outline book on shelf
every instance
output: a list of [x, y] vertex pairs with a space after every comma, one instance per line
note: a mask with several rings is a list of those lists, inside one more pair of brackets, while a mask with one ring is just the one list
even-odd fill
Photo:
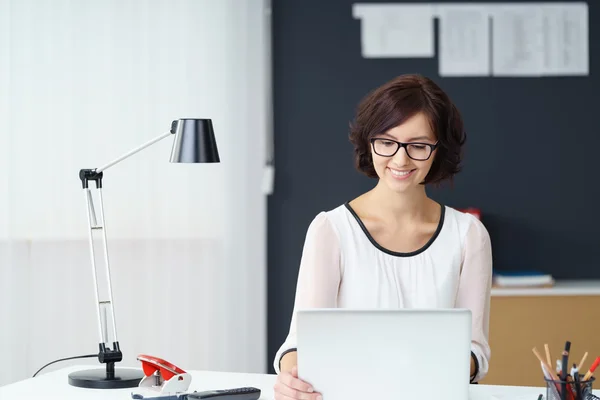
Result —
[[495, 287], [545, 287], [554, 285], [554, 279], [552, 275], [539, 271], [499, 271], [493, 273], [493, 283]]

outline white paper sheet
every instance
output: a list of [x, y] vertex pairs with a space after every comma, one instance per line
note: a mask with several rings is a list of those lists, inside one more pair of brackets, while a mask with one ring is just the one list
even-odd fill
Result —
[[588, 9], [587, 4], [573, 4], [568, 6], [548, 5], [544, 7], [544, 15], [543, 34], [545, 46], [544, 71], [545, 75], [589, 75], [589, 60]]
[[490, 17], [488, 8], [484, 6], [458, 5], [443, 6], [438, 8], [439, 24], [439, 76], [487, 76], [491, 74], [490, 55]]
[[429, 5], [377, 4], [354, 4], [353, 9], [353, 17], [361, 20], [361, 46], [362, 56], [367, 58], [413, 57], [417, 58], [434, 56], [433, 6]]
[[493, 39], [492, 45], [493, 55], [493, 75], [498, 76], [539, 76], [543, 74], [543, 57], [542, 16], [542, 6], [505, 6], [499, 5], [493, 9], [492, 35]]
[[541, 3], [536, 5], [499, 5], [493, 9], [493, 75], [498, 76], [537, 76], [560, 75], [587, 75], [589, 71], [588, 40], [588, 18], [587, 5], [582, 3], [564, 4]]

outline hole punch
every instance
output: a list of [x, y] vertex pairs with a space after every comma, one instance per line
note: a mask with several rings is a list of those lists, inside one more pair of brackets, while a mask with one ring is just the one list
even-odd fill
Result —
[[173, 394], [186, 392], [191, 384], [191, 375], [179, 367], [163, 359], [153, 356], [142, 354], [137, 356], [137, 360], [141, 362], [144, 376], [139, 384], [139, 388], [148, 389], [163, 394]]

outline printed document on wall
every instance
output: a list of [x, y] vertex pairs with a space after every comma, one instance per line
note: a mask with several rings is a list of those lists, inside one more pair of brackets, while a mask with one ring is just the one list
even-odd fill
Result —
[[438, 15], [440, 19], [439, 50], [439, 75], [444, 76], [487, 76], [491, 74], [490, 55], [490, 19], [488, 7], [477, 5], [451, 5], [439, 7]]
[[541, 33], [543, 24], [541, 6], [524, 6], [513, 5], [509, 6], [499, 6], [495, 9], [493, 17], [493, 41], [492, 45], [493, 51], [493, 75], [498, 76], [540, 76], [543, 72], [543, 39]]
[[589, 71], [588, 40], [588, 18], [587, 5], [582, 3], [564, 4], [541, 3], [536, 5], [522, 5], [500, 6], [493, 13], [493, 75], [498, 76], [537, 76], [560, 75], [587, 75]]
[[544, 65], [546, 75], [589, 75], [589, 60], [588, 9], [587, 4], [578, 3], [564, 6], [548, 4], [544, 8], [544, 30], [543, 34], [545, 46]]
[[434, 7], [429, 5], [377, 4], [353, 4], [353, 17], [361, 20], [361, 48], [363, 57], [368, 58], [412, 57], [419, 58], [426, 57], [430, 58], [434, 56], [434, 36], [433, 27]]

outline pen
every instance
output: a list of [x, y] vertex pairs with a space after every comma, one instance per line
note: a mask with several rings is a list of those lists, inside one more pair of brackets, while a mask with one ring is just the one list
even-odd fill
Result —
[[584, 382], [588, 380], [592, 375], [600, 362], [600, 357], [597, 357], [596, 359], [588, 371], [585, 375], [583, 379]]
[[538, 399], [539, 400], [543, 400], [543, 394], [539, 394]]

